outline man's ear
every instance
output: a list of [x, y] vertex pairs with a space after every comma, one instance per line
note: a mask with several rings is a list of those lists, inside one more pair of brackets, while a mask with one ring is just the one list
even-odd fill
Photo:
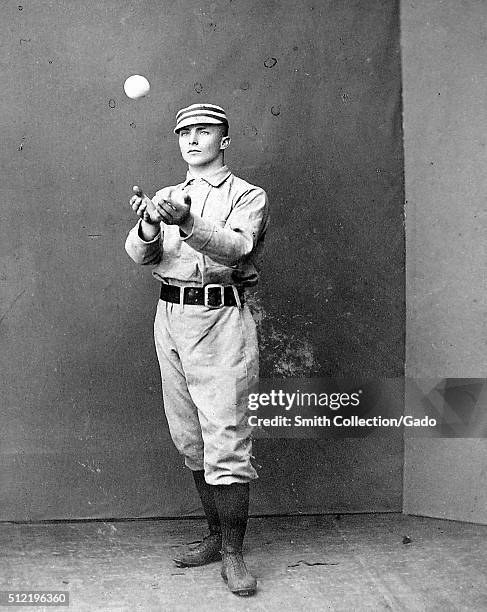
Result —
[[224, 150], [225, 149], [230, 145], [231, 139], [229, 136], [225, 136], [223, 137], [222, 137], [220, 145], [220, 150]]

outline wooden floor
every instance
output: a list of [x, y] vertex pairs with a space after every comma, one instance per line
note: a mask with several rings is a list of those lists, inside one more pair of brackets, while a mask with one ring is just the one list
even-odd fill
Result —
[[[219, 563], [192, 569], [178, 569], [171, 561], [173, 554], [184, 546], [199, 539], [204, 532], [203, 520], [160, 520], [27, 524], [0, 523], [0, 590], [62, 590], [70, 592], [70, 611], [142, 610], [147, 611], [291, 611], [331, 610], [344, 611], [480, 611], [487, 610], [487, 526], [389, 514], [371, 515], [251, 518], [246, 543], [248, 565], [259, 580], [259, 589], [255, 597], [242, 599], [229, 593], [219, 574]], [[63, 607], [25, 609], [68, 610]]]

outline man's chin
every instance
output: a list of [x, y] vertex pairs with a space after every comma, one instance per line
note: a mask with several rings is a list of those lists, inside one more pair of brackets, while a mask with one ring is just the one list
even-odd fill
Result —
[[186, 160], [189, 166], [197, 168], [203, 168], [210, 165], [212, 163], [207, 160], [202, 160], [195, 158], [190, 158]]
[[200, 158], [198, 154], [188, 154], [183, 157], [188, 164], [196, 166], [201, 165], [203, 165], [207, 162], [203, 159]]

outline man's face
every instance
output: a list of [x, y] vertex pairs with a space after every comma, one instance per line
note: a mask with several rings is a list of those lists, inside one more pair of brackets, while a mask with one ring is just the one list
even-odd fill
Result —
[[205, 124], [198, 124], [182, 128], [179, 132], [179, 145], [183, 159], [191, 166], [208, 166], [220, 158], [224, 149], [228, 146], [229, 138], [223, 135], [221, 125]]

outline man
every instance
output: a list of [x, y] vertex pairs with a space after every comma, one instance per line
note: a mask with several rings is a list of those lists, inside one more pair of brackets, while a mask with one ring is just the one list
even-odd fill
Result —
[[177, 112], [174, 131], [178, 136], [181, 155], [188, 165], [186, 180], [178, 185], [159, 190], [151, 201], [137, 186], [129, 203], [140, 219], [127, 237], [126, 250], [135, 263], [153, 266], [153, 274], [162, 284], [154, 325], [155, 342], [161, 373], [165, 411], [173, 441], [191, 470], [209, 526], [209, 534], [197, 548], [177, 557], [174, 562], [181, 567], [199, 566], [222, 558], [222, 576], [234, 594], [251, 595], [256, 591], [256, 580], [247, 569], [241, 552], [248, 519], [249, 482], [258, 477], [251, 463], [251, 428], [248, 422], [248, 393], [255, 387], [258, 377], [258, 350], [255, 324], [245, 301], [244, 289], [257, 283], [259, 261], [268, 224], [268, 204], [265, 192], [232, 174], [224, 162], [224, 154], [230, 143], [226, 113], [221, 107], [211, 104], [194, 104]]

